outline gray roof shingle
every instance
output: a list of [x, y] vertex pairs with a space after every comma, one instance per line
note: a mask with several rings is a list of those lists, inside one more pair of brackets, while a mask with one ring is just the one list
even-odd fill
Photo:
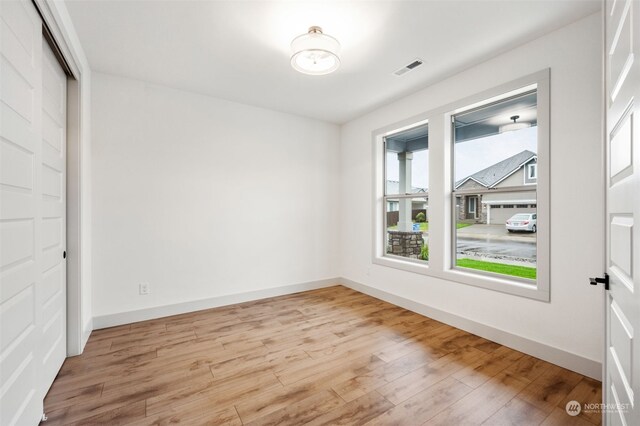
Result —
[[488, 188], [492, 187], [515, 171], [523, 164], [527, 162], [531, 159], [537, 156], [537, 154], [528, 150], [525, 150], [513, 156], [499, 162], [489, 167], [479, 171], [455, 183], [455, 187], [457, 188], [470, 178], [482, 185]]

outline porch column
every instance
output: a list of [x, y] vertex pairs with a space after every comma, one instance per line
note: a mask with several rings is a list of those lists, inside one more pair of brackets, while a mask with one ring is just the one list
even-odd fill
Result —
[[[398, 153], [399, 167], [399, 193], [403, 194], [412, 192], [412, 152], [403, 152]], [[407, 198], [399, 198], [399, 221], [397, 227], [398, 231], [407, 232], [412, 232], [412, 200]]]

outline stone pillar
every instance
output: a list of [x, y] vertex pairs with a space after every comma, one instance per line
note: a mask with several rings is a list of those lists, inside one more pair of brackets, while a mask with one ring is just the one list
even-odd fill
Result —
[[457, 218], [460, 222], [466, 219], [466, 196], [461, 196], [460, 198], [460, 202], [457, 208]]
[[482, 196], [478, 196], [478, 207], [480, 210], [479, 218], [478, 219], [480, 223], [487, 224], [490, 219], [490, 212], [489, 210], [490, 206], [481, 202]]
[[[413, 156], [411, 152], [402, 152], [397, 154], [399, 162], [399, 194], [403, 194], [412, 192], [412, 158]], [[399, 221], [397, 227], [398, 231], [408, 232], [412, 232], [412, 200], [407, 198], [399, 198]]]
[[389, 230], [389, 245], [390, 251], [388, 253], [409, 258], [418, 259], [421, 252], [422, 247], [424, 243], [422, 232], [408, 232]]

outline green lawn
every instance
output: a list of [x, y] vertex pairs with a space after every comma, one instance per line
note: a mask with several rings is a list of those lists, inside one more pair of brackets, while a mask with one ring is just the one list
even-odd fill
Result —
[[536, 279], [536, 267], [530, 267], [511, 265], [463, 258], [464, 259], [457, 259], [457, 266], [467, 268], [491, 272], [507, 275], [531, 279]]
[[[429, 223], [427, 222], [424, 222], [420, 223], [420, 231], [424, 232], [428, 231], [429, 227]], [[466, 227], [471, 225], [472, 224], [464, 223], [456, 223], [456, 228], [458, 229]], [[397, 225], [392, 226], [388, 227], [389, 230], [395, 230], [397, 229]]]

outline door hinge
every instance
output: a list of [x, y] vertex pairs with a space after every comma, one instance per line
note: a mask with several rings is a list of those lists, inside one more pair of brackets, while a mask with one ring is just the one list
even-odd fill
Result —
[[595, 278], [591, 278], [589, 279], [591, 285], [596, 285], [600, 283], [605, 285], [605, 290], [609, 290], [609, 282], [610, 282], [608, 273], [604, 273], [604, 278], [597, 277]]

